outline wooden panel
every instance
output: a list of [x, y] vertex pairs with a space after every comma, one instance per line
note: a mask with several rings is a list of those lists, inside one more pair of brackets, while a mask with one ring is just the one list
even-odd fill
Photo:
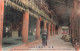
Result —
[[12, 38], [18, 38], [18, 31], [12, 31]]
[[70, 19], [71, 21], [70, 27], [71, 29], [70, 28], [71, 33], [70, 31], [72, 38], [72, 43], [75, 48], [78, 49], [80, 48], [80, 12], [77, 12], [77, 10], [80, 10], [80, 5], [79, 7], [80, 1], [76, 0], [74, 0], [74, 5], [72, 13], [73, 13]]

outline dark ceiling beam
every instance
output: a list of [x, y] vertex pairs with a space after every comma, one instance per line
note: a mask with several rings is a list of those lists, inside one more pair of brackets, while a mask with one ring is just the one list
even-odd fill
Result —
[[54, 6], [56, 7], [52, 7], [49, 9], [59, 8], [63, 9], [68, 7], [64, 7]]
[[63, 4], [66, 5], [66, 3], [64, 2], [56, 1], [55, 3]]
[[[49, 3], [49, 7], [50, 9], [59, 8], [64, 8], [64, 6], [67, 7], [63, 4], [61, 4], [61, 5], [57, 3], [53, 2], [55, 3]], [[57, 4], [59, 5], [56, 5]]]
[[59, 0], [59, 1], [52, 0], [48, 0], [49, 3], [56, 3], [65, 4], [66, 6], [66, 2], [63, 2]]

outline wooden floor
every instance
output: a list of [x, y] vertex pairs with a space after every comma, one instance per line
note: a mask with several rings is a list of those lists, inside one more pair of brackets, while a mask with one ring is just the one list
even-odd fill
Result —
[[[50, 40], [48, 40], [48, 45], [45, 47], [43, 47], [41, 43], [35, 43], [31, 45], [28, 46], [25, 44], [19, 46], [13, 47], [14, 48], [7, 50], [10, 51], [76, 51], [72, 46], [70, 42], [66, 42], [61, 39], [62, 35], [62, 34], [58, 35], [57, 35], [50, 38]], [[5, 49], [5, 51], [6, 51], [6, 50]]]

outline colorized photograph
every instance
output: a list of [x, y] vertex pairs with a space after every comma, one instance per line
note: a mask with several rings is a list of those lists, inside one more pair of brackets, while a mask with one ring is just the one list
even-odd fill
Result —
[[80, 51], [80, 0], [0, 0], [0, 51]]

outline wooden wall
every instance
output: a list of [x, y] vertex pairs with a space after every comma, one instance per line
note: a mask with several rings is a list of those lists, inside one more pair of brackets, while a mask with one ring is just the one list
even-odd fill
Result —
[[70, 34], [72, 38], [72, 43], [75, 48], [78, 49], [80, 48], [80, 1], [76, 0], [74, 0], [73, 7], [72, 16], [70, 18]]

